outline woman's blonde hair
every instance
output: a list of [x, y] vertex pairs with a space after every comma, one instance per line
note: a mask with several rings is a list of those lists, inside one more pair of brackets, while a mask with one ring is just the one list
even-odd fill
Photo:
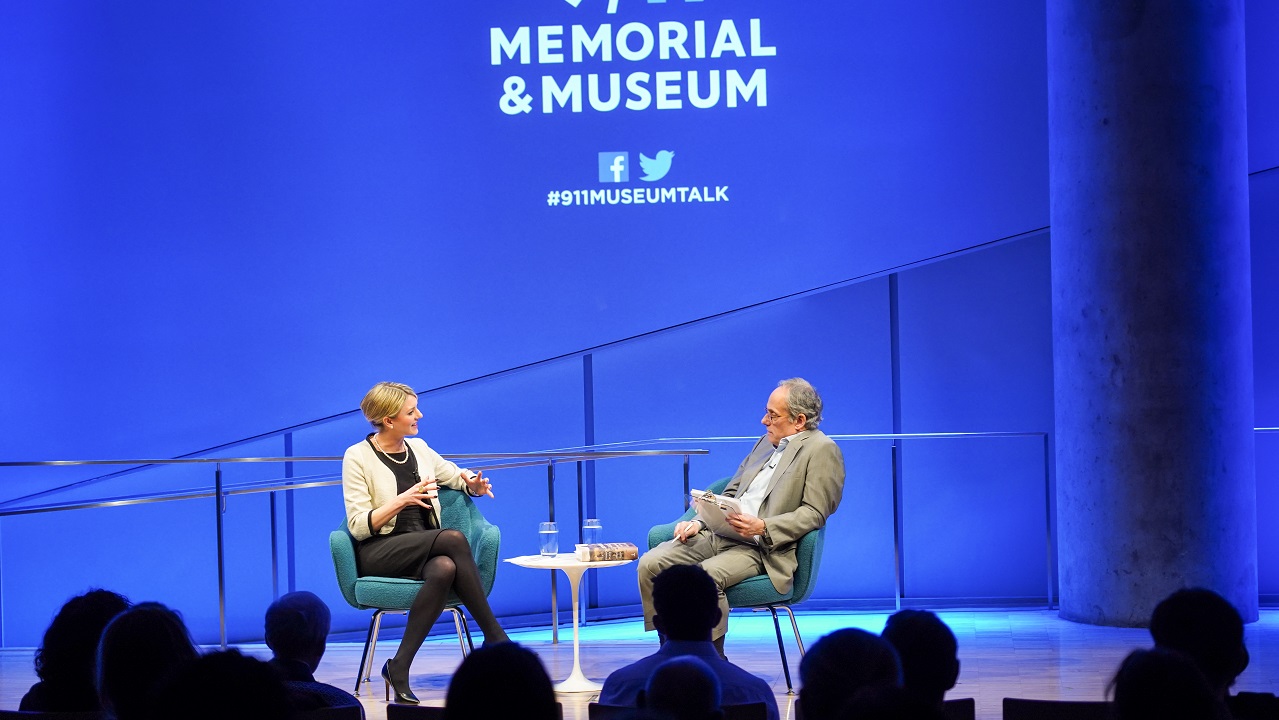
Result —
[[397, 415], [403, 407], [408, 398], [417, 396], [413, 389], [407, 385], [401, 383], [387, 382], [379, 382], [368, 391], [361, 402], [360, 407], [364, 415], [376, 430], [383, 430], [383, 419]]

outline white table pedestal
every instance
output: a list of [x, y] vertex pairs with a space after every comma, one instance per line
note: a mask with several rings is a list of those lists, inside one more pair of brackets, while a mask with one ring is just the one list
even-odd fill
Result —
[[571, 589], [573, 624], [573, 668], [568, 678], [556, 684], [554, 690], [560, 693], [574, 693], [597, 692], [602, 688], [602, 684], [592, 681], [582, 673], [580, 662], [579, 627], [579, 585], [582, 577], [588, 569], [620, 566], [633, 561], [627, 560], [586, 562], [578, 560], [574, 554], [563, 553], [553, 556], [530, 555], [506, 559], [506, 561], [522, 567], [534, 569], [562, 570], [569, 579]]

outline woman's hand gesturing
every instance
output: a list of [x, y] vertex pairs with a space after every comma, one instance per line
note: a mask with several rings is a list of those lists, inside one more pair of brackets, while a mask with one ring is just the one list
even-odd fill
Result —
[[483, 476], [483, 472], [481, 471], [469, 479], [464, 477], [469, 494], [474, 497], [478, 497], [482, 495], [486, 495], [491, 498], [495, 497], [491, 488], [491, 483]]
[[437, 495], [438, 486], [436, 480], [432, 479], [423, 480], [416, 483], [404, 492], [397, 496], [397, 501], [402, 509], [411, 505], [416, 505], [428, 509], [432, 507], [427, 501]]

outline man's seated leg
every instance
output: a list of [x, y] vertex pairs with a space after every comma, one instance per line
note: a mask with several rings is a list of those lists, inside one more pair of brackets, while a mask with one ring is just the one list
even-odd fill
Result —
[[729, 609], [725, 589], [765, 572], [760, 551], [750, 546], [716, 537], [717, 552], [701, 562], [700, 566], [709, 574], [716, 584], [721, 617], [719, 622], [712, 632], [712, 640], [723, 657], [723, 639], [726, 634]]
[[681, 543], [677, 540], [670, 540], [662, 543], [642, 555], [639, 560], [637, 574], [644, 616], [644, 627], [647, 632], [655, 629], [652, 620], [654, 613], [652, 598], [652, 588], [653, 580], [662, 570], [675, 565], [697, 565], [715, 553], [714, 535], [708, 532], [702, 532]]

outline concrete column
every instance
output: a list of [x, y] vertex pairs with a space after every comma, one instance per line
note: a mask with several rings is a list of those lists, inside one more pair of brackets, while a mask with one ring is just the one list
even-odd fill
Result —
[[1257, 618], [1257, 570], [1243, 0], [1048, 0], [1050, 178], [1058, 517], [1061, 615], [1066, 619], [1102, 625], [1142, 626], [1159, 600], [1182, 586], [1206, 586], [1226, 596], [1248, 620]]

